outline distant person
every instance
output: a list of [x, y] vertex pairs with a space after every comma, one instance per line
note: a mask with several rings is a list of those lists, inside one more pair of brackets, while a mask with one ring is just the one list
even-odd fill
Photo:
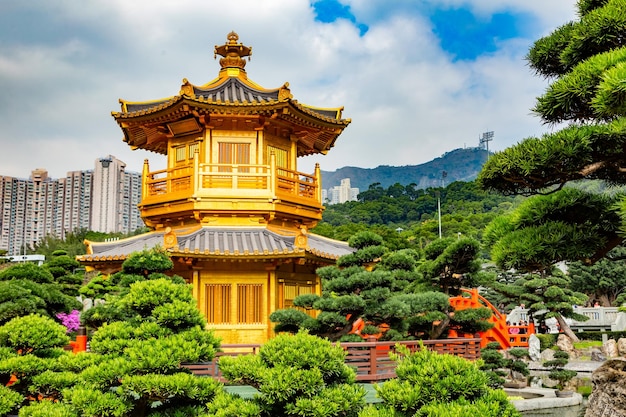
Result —
[[524, 320], [523, 319], [520, 323], [520, 327], [521, 326], [519, 330], [521, 334], [526, 334], [527, 332], [527, 322]]

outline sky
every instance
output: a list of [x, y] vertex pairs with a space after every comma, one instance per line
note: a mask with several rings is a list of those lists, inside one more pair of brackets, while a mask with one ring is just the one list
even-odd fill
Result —
[[125, 162], [129, 171], [140, 172], [145, 158], [153, 170], [165, 168], [164, 156], [142, 150], [132, 150], [122, 140], [122, 132], [110, 113], [121, 109], [118, 100], [147, 101], [178, 95], [183, 78], [198, 86], [217, 78], [220, 67], [214, 56], [214, 46], [225, 44], [228, 32], [237, 31], [241, 43], [252, 47], [252, 56], [246, 67], [248, 78], [268, 89], [278, 88], [287, 82], [296, 101], [318, 107], [344, 107], [343, 116], [352, 120], [328, 154], [299, 158], [298, 171], [311, 173], [316, 162], [327, 172], [346, 166], [363, 167], [420, 165], [457, 148], [476, 147], [484, 132], [493, 132], [493, 140], [488, 143], [489, 151], [500, 151], [530, 136], [539, 136], [554, 129], [531, 113], [536, 97], [543, 93], [550, 81], [535, 75], [524, 58], [533, 42], [576, 17], [575, 0], [134, 0], [3, 0], [0, 4], [0, 175], [28, 178], [34, 169], [45, 168], [53, 179], [63, 177], [70, 171], [93, 169], [97, 159], [111, 155]]

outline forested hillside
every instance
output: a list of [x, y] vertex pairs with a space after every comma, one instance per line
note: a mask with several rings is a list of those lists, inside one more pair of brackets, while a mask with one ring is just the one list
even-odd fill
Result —
[[323, 216], [323, 220], [313, 231], [317, 233], [340, 240], [346, 240], [359, 230], [373, 230], [398, 247], [407, 247], [413, 245], [422, 246], [437, 238], [439, 233], [438, 202], [441, 208], [441, 231], [443, 238], [461, 235], [480, 239], [483, 229], [494, 217], [507, 211], [524, 198], [520, 197], [509, 197], [494, 193], [480, 190], [474, 181], [467, 182], [457, 181], [443, 187], [420, 189], [414, 184], [404, 186], [397, 183], [386, 188], [375, 183], [359, 194], [359, 200], [327, 206]]
[[416, 184], [416, 188], [422, 189], [430, 187], [440, 187], [443, 179], [444, 185], [456, 181], [471, 181], [476, 178], [487, 158], [488, 151], [478, 148], [454, 149], [453, 150], [429, 162], [418, 165], [396, 166], [388, 166], [382, 165], [375, 168], [344, 167], [332, 172], [322, 170], [322, 184], [325, 189], [340, 185], [340, 181], [345, 178], [350, 178], [351, 186], [365, 191], [371, 184], [378, 183], [383, 187], [388, 187], [396, 183], [407, 185], [412, 183]]

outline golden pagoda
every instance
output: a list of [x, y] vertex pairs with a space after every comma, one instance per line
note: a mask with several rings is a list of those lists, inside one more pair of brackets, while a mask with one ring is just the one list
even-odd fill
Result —
[[226, 44], [214, 47], [221, 66], [218, 77], [206, 84], [197, 86], [184, 79], [178, 95], [148, 102], [132, 102], [120, 99], [121, 111], [111, 113], [125, 135], [123, 140], [133, 149], [142, 149], [166, 155], [167, 169], [152, 172], [146, 159], [142, 174], [142, 200], [139, 206], [144, 221], [151, 231], [145, 234], [112, 242], [87, 242], [88, 253], [78, 258], [81, 263], [104, 273], [118, 272], [124, 260], [133, 252], [160, 245], [169, 252], [175, 265], [173, 272], [191, 283], [199, 308], [223, 343], [263, 343], [274, 334], [268, 317], [274, 310], [290, 307], [297, 294], [321, 293], [321, 282], [315, 271], [318, 267], [334, 264], [337, 258], [353, 251], [346, 243], [326, 238], [309, 232], [322, 217], [321, 176], [319, 164], [311, 175], [297, 171], [297, 157], [328, 152], [350, 120], [342, 118], [342, 108], [325, 109], [302, 104], [293, 98], [288, 83], [277, 89], [266, 89], [248, 79], [244, 67], [252, 52], [251, 48], [239, 43], [237, 34], [231, 31]]

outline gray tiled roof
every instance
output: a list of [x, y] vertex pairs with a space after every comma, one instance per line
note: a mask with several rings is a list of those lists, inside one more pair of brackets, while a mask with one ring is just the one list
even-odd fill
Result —
[[[295, 235], [282, 235], [264, 228], [201, 227], [188, 232], [177, 233], [177, 246], [167, 250], [174, 255], [181, 254], [192, 254], [218, 256], [250, 256], [303, 254], [306, 252], [323, 258], [334, 259], [354, 251], [347, 243], [334, 240], [313, 234], [308, 234], [308, 244], [306, 249], [299, 248], [294, 245]], [[91, 246], [93, 253], [77, 257], [79, 261], [92, 261], [121, 260], [127, 258], [131, 253], [158, 246], [163, 246], [164, 238], [164, 231], [157, 231], [144, 234], [120, 240], [107, 242], [93, 242]]]
[[229, 78], [227, 81], [215, 87], [209, 88], [204, 88], [201, 86], [193, 86], [194, 94], [211, 102], [215, 101], [228, 102], [240, 102], [238, 103], [248, 102], [252, 103], [259, 102], [278, 101], [278, 89], [267, 91], [256, 90], [246, 85], [237, 78]]

